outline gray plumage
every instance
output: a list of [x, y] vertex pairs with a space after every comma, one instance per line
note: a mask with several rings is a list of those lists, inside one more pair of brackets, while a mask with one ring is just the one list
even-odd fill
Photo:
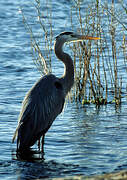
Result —
[[31, 146], [34, 145], [36, 141], [40, 139], [41, 136], [45, 134], [52, 124], [57, 115], [60, 114], [63, 108], [64, 102], [65, 97], [63, 92], [63, 88], [60, 83], [60, 80], [53, 75], [51, 74], [46, 76], [45, 76], [38, 81], [27, 94], [24, 100], [19, 118], [18, 136], [17, 141], [17, 148], [20, 149], [27, 149]]
[[[58, 78], [52, 74], [47, 75], [41, 78], [40, 79], [30, 90], [26, 95], [22, 104], [22, 108], [19, 117], [18, 126], [16, 130], [12, 141], [15, 142], [14, 141], [17, 135], [17, 149], [23, 151], [21, 150], [26, 150], [30, 147], [34, 145], [36, 141], [40, 139], [42, 135], [43, 139], [44, 140], [45, 133], [46, 133], [52, 124], [55, 119], [62, 111], [64, 104], [65, 98], [67, 94], [70, 90], [73, 85], [74, 81], [74, 71], [73, 62], [70, 56], [64, 52], [63, 51], [63, 44], [66, 42], [77, 41], [81, 41], [85, 39], [89, 39], [84, 36], [76, 34], [72, 32], [65, 32], [60, 34], [60, 35], [56, 37], [55, 48], [55, 53], [58, 58], [59, 59], [64, 63], [65, 67], [64, 73], [62, 77]], [[43, 148], [44, 142], [43, 140], [42, 145], [42, 150], [43, 152]]]

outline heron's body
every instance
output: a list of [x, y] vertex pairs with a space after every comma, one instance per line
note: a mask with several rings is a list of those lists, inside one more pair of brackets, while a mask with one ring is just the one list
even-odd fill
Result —
[[[58, 58], [59, 59], [63, 62], [65, 66], [65, 70], [63, 76], [60, 78], [58, 78], [52, 74], [47, 75], [41, 78], [40, 79], [30, 90], [25, 97], [23, 102], [22, 107], [19, 118], [18, 126], [16, 130], [13, 138], [13, 142], [15, 138], [17, 135], [17, 149], [23, 151], [21, 150], [26, 150], [30, 147], [35, 144], [36, 141], [40, 139], [41, 135], [44, 139], [45, 134], [48, 130], [57, 116], [61, 113], [64, 105], [65, 98], [67, 94], [70, 90], [73, 85], [74, 81], [74, 71], [73, 62], [71, 58], [68, 54], [64, 53], [62, 47], [65, 42], [69, 42], [74, 40], [78, 40], [89, 39], [89, 38], [81, 35], [77, 35], [71, 32], [65, 32], [57, 36], [55, 46], [55, 53]], [[42, 143], [42, 147], [43, 149], [43, 145]]]
[[63, 88], [59, 79], [54, 76], [55, 75], [50, 74], [50, 75], [45, 76], [38, 81], [27, 94], [23, 102], [23, 104], [19, 118], [19, 125], [20, 127], [18, 131], [18, 138], [17, 140], [18, 144], [18, 149], [27, 149], [31, 146], [35, 144], [36, 141], [40, 139], [41, 136], [45, 134], [50, 127], [57, 116], [59, 114], [60, 114], [63, 108], [65, 96], [63, 90]]

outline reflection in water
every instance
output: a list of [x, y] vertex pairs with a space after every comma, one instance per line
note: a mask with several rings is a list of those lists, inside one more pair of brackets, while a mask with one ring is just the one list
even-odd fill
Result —
[[23, 161], [30, 162], [40, 162], [44, 161], [44, 153], [40, 152], [42, 151], [33, 150], [35, 149], [30, 149], [26, 151], [24, 151], [20, 152], [22, 151], [17, 151], [13, 150], [12, 153], [12, 159], [15, 160]]
[[[16, 153], [14, 149], [12, 153], [12, 159], [15, 161], [9, 162], [8, 163], [7, 169], [8, 168], [12, 170], [8, 173], [10, 173], [9, 175], [11, 178], [11, 173], [12, 171], [17, 175], [15, 176], [19, 178], [17, 179], [24, 179], [41, 178], [45, 178], [61, 176], [65, 176], [68, 174], [72, 173], [76, 175], [79, 174], [79, 166], [77, 165], [68, 164], [64, 163], [58, 163], [54, 161], [53, 160], [49, 161], [44, 160], [44, 154], [42, 154], [42, 153], [32, 149], [30, 149], [30, 150], [24, 153], [17, 152]], [[6, 168], [4, 170], [6, 173]], [[13, 169], [11, 169], [11, 166], [12, 166]], [[4, 164], [1, 165], [4, 166]]]

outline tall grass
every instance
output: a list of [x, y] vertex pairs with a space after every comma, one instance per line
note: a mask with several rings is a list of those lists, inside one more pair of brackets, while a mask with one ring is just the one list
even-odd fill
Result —
[[[110, 103], [114, 103], [117, 105], [121, 104], [123, 84], [122, 76], [119, 72], [119, 57], [122, 56], [121, 60], [126, 69], [127, 55], [127, 48], [126, 33], [127, 29], [125, 25], [121, 20], [119, 15], [117, 13], [114, 1], [110, 5], [105, 4], [101, 4], [101, 1], [97, 0], [90, 4], [84, 15], [83, 5], [80, 0], [75, 0], [70, 9], [71, 13], [70, 21], [71, 25], [73, 31], [77, 31], [81, 34], [96, 36], [102, 38], [98, 41], [94, 42], [89, 41], [80, 43], [75, 43], [72, 45], [70, 47], [73, 53], [74, 64], [75, 74], [75, 84], [72, 90], [71, 98], [75, 101], [81, 102], [83, 104], [90, 103], [94, 103], [98, 105]], [[32, 30], [32, 28], [29, 24], [29, 19], [28, 21], [23, 13], [23, 17], [24, 23], [27, 29], [30, 34], [31, 40], [31, 48], [34, 61], [40, 71], [43, 75], [48, 73], [52, 71], [51, 61], [52, 61], [53, 28], [52, 21], [52, 13], [51, 8], [48, 8], [52, 4], [45, 0], [45, 6], [47, 6], [47, 12], [46, 19], [41, 10], [41, 5], [40, 0], [35, 0], [35, 8], [37, 19], [36, 23], [37, 23], [40, 30], [39, 35], [39, 39]], [[126, 15], [127, 10], [125, 6], [120, 2], [121, 8]], [[44, 41], [45, 50], [43, 53], [41, 46], [43, 42]], [[75, 27], [75, 21], [77, 25]]]

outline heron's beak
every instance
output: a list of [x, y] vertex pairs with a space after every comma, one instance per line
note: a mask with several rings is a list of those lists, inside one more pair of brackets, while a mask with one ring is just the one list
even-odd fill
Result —
[[76, 42], [86, 40], [98, 40], [101, 38], [97, 37], [88, 36], [82, 35], [78, 35], [76, 34], [71, 37], [72, 38], [67, 39], [67, 43], [74, 42]]
[[97, 37], [87, 36], [81, 35], [80, 38], [82, 40], [99, 40], [101, 38]]
[[86, 40], [98, 40], [102, 38], [97, 37], [88, 36], [82, 35], [77, 35], [77, 34], [67, 42], [74, 42]]

